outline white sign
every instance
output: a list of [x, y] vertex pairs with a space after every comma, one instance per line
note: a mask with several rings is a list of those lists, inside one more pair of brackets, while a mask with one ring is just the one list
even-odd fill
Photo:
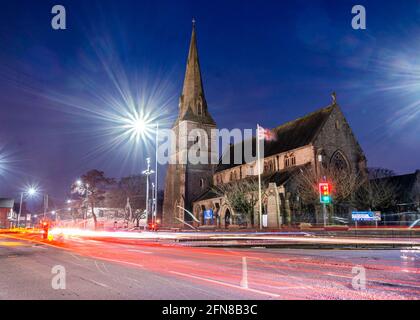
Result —
[[380, 221], [381, 219], [381, 214], [380, 212], [376, 212], [366, 211], [364, 212], [352, 212], [352, 220], [355, 221]]
[[263, 227], [267, 228], [268, 226], [268, 216], [267, 214], [263, 214], [262, 217], [262, 223]]

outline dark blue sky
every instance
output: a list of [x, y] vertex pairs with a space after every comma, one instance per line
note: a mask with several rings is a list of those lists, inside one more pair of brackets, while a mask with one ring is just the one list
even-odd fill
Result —
[[[177, 112], [178, 97], [181, 91], [191, 30], [191, 18], [196, 17], [199, 50], [204, 83], [209, 109], [220, 128], [254, 128], [257, 122], [267, 127], [274, 127], [329, 104], [331, 91], [337, 91], [339, 102], [368, 158], [369, 166], [381, 166], [403, 173], [420, 169], [420, 1], [228, 1], [127, 1], [32, 1], [17, 0], [2, 2], [0, 13], [0, 150], [0, 196], [14, 196], [25, 184], [36, 182], [48, 192], [58, 197], [65, 195], [72, 181], [89, 169], [98, 168], [115, 177], [136, 173], [144, 167], [141, 161], [147, 154], [146, 148], [128, 150], [130, 145], [110, 146], [112, 123], [110, 116], [128, 95], [136, 99], [141, 99], [170, 124]], [[367, 11], [367, 31], [356, 31], [351, 28], [351, 9], [354, 4], [364, 4]], [[67, 31], [56, 31], [51, 28], [51, 9], [54, 4], [63, 4], [67, 10]]]

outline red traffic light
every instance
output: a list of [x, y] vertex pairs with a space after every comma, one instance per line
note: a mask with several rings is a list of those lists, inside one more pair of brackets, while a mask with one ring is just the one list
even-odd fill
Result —
[[327, 204], [331, 203], [331, 187], [329, 183], [319, 183], [319, 189], [320, 199], [320, 203]]

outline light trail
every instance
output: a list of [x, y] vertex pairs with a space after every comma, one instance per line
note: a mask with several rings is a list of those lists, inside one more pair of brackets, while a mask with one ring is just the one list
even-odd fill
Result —
[[[240, 287], [243, 273], [243, 262], [241, 257], [247, 256], [247, 273], [249, 287], [258, 291], [278, 295], [275, 299], [310, 299], [314, 298], [331, 299], [393, 299], [418, 298], [420, 285], [417, 275], [419, 270], [416, 264], [402, 265], [400, 261], [383, 259], [379, 260], [364, 258], [364, 253], [351, 259], [342, 258], [338, 255], [332, 256], [326, 255], [312, 256], [310, 251], [291, 252], [282, 250], [268, 251], [238, 250], [234, 251], [206, 248], [189, 248], [178, 246], [167, 247], [153, 242], [143, 242], [141, 246], [154, 255], [131, 251], [136, 243], [122, 245], [105, 241], [101, 242], [79, 241], [75, 242], [76, 238], [69, 237], [68, 241], [50, 243], [80, 255], [137, 268], [146, 269], [166, 277], [170, 274], [181, 276], [187, 275], [194, 285], [203, 286], [207, 282], [209, 286], [220, 287], [229, 287], [238, 292], [247, 292], [257, 294], [253, 298], [259, 298], [257, 292], [249, 292]], [[364, 265], [367, 271], [367, 290], [359, 292], [351, 289], [352, 265]], [[302, 259], [301, 252], [309, 253]], [[26, 238], [28, 234], [21, 234]], [[403, 269], [411, 271], [406, 273]]]
[[294, 233], [288, 236], [273, 235], [267, 234], [229, 234], [215, 235], [211, 233], [186, 233], [164, 232], [141, 232], [107, 231], [101, 231], [73, 228], [53, 228], [50, 232], [56, 239], [58, 236], [69, 237], [73, 236], [85, 238], [121, 239], [134, 240], [175, 240], [212, 242], [249, 240], [256, 241], [271, 241], [274, 243], [292, 243], [321, 244], [361, 245], [393, 245], [420, 246], [420, 239], [389, 239], [365, 238], [315, 237], [317, 236], [310, 237], [304, 236], [307, 234], [299, 234], [299, 237]]

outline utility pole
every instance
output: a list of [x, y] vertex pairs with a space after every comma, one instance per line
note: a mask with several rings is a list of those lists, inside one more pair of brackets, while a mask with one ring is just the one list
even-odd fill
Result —
[[21, 193], [20, 202], [19, 211], [17, 219], [17, 223], [16, 227], [19, 227], [19, 223], [21, 214], [22, 213], [23, 197], [24, 193], [23, 192]]
[[150, 162], [150, 158], [148, 158], [146, 159], [147, 165], [147, 170], [145, 170], [141, 173], [146, 176], [146, 211], [147, 221], [149, 217], [149, 176], [155, 172], [152, 169], [151, 171]]
[[152, 224], [156, 223], [155, 222], [155, 216], [154, 218], [155, 212], [155, 184], [156, 183], [152, 182], [152, 197], [151, 206], [152, 220]]
[[48, 205], [48, 194], [45, 194], [43, 198], [44, 206], [44, 214], [43, 212], [44, 219], [45, 219], [47, 211]]
[[257, 137], [256, 141], [257, 145], [257, 160], [258, 180], [258, 190], [259, 198], [258, 202], [259, 206], [259, 227], [261, 231], [263, 229], [262, 218], [262, 201], [261, 196], [262, 198], [261, 192], [262, 194], [261, 187], [261, 168], [260, 157], [261, 159], [260, 150], [260, 132], [261, 128], [257, 123]]
[[155, 142], [155, 179], [154, 188], [155, 186], [154, 195], [154, 208], [152, 222], [154, 224], [156, 224], [157, 216], [158, 196], [158, 153], [159, 125], [160, 124], [156, 123]]

